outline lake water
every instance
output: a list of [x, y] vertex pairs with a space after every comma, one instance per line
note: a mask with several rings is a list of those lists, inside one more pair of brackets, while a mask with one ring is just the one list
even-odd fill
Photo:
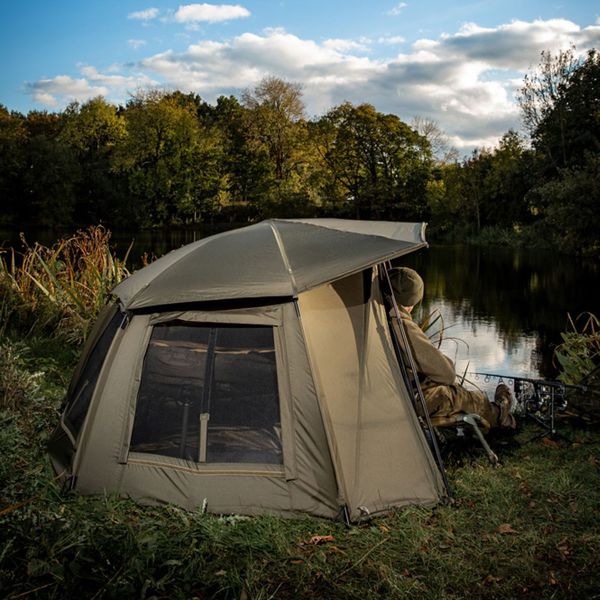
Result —
[[[557, 371], [553, 363], [554, 348], [561, 341], [560, 334], [567, 326], [569, 313], [574, 317], [587, 311], [600, 316], [600, 262], [546, 252], [490, 247], [483, 248], [463, 245], [433, 246], [403, 258], [400, 263], [418, 269], [425, 282], [425, 296], [422, 306], [415, 311], [416, 320], [432, 313], [441, 315], [443, 323], [442, 350], [455, 361], [459, 374], [466, 370], [508, 375], [555, 378]], [[130, 259], [137, 264], [142, 254], [158, 257], [173, 249], [215, 232], [209, 229], [197, 231], [170, 230], [133, 233], [115, 230], [112, 237], [117, 255], [122, 257], [133, 240]], [[48, 245], [56, 239], [56, 232], [40, 232], [26, 236], [30, 244], [36, 239]], [[14, 232], [0, 230], [0, 239], [5, 245], [18, 244], [18, 235]]]
[[600, 316], [600, 266], [598, 262], [554, 253], [493, 247], [455, 246], [433, 246], [404, 259], [405, 263], [421, 272], [425, 282], [425, 299], [417, 317], [439, 312], [442, 316], [444, 327], [442, 350], [455, 361], [459, 374], [466, 370], [530, 377], [554, 378], [558, 372], [553, 362], [554, 349], [561, 341], [560, 335], [567, 327], [569, 314], [574, 318], [587, 311]]

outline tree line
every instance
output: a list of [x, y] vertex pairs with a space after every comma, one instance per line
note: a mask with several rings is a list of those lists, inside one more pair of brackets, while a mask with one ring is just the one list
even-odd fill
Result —
[[71, 227], [101, 222], [113, 227], [135, 228], [221, 222], [249, 222], [269, 217], [322, 216], [369, 219], [422, 220], [430, 222], [430, 238], [447, 239], [474, 236], [549, 244], [571, 252], [600, 253], [600, 57], [594, 49], [578, 60], [573, 49], [556, 54], [542, 53], [540, 64], [525, 77], [518, 100], [529, 140], [509, 130], [494, 149], [479, 149], [460, 160], [434, 122], [418, 118], [409, 124], [392, 114], [384, 114], [368, 104], [340, 103], [318, 118], [307, 118], [300, 85], [269, 76], [239, 98], [222, 96], [212, 105], [195, 94], [149, 90], [137, 92], [123, 107], [112, 104], [101, 97], [70, 105], [61, 112], [32, 111], [25, 115], [0, 106], [0, 226], [25, 224], [49, 227]]

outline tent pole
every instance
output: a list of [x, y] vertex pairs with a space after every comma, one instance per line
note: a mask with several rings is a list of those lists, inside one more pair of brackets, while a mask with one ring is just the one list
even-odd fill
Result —
[[[409, 344], [407, 335], [404, 324], [402, 321], [399, 308], [394, 295], [389, 273], [390, 262], [382, 264], [387, 283], [395, 318], [398, 324], [398, 330], [402, 339], [401, 342], [397, 338], [395, 328], [392, 328], [392, 334], [399, 347], [400, 352], [398, 354], [399, 360], [402, 360], [403, 350], [409, 362], [409, 366], [412, 373], [412, 382], [407, 380], [407, 384], [414, 386], [421, 408], [423, 419], [429, 433], [430, 443], [432, 447], [435, 460], [439, 468], [446, 491], [449, 497], [452, 496], [443, 461], [434, 430], [431, 421], [421, 385], [417, 376], [417, 366]], [[409, 376], [405, 365], [403, 365], [403, 372], [407, 378]]]

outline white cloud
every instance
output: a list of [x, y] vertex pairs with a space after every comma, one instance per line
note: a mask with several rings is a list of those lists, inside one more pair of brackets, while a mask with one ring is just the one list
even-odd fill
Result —
[[265, 76], [274, 75], [303, 84], [309, 114], [313, 115], [324, 112], [340, 100], [334, 92], [338, 86], [354, 87], [360, 82], [367, 83], [370, 75], [378, 69], [377, 62], [365, 58], [342, 53], [310, 40], [303, 40], [280, 29], [273, 29], [261, 35], [246, 33], [225, 42], [211, 42], [205, 41], [189, 46], [183, 54], [170, 51], [149, 57], [142, 62], [143, 69], [151, 71], [164, 80], [168, 86], [198, 93], [206, 100], [212, 102], [221, 94], [238, 94], [246, 88], [255, 86]]
[[201, 21], [212, 23], [247, 17], [251, 14], [246, 8], [240, 5], [216, 5], [203, 3], [201, 4], [180, 5], [174, 16], [175, 20], [182, 23], [190, 23]]
[[150, 8], [148, 9], [129, 13], [128, 18], [136, 20], [141, 20], [145, 21], [155, 19], [159, 14], [159, 10], [156, 8]]
[[42, 87], [40, 85], [40, 88], [32, 87], [31, 92], [33, 98], [35, 102], [40, 104], [49, 108], [56, 108], [59, 106], [59, 102], [55, 96], [48, 92], [44, 92]]
[[393, 16], [398, 16], [408, 5], [407, 3], [401, 2], [400, 2], [386, 13], [387, 14]]
[[268, 30], [262, 34], [246, 33], [224, 42], [203, 42], [190, 46], [182, 53], [169, 52], [146, 58], [142, 66], [160, 75], [169, 85], [195, 91], [211, 102], [221, 93], [236, 93], [259, 82], [262, 77], [271, 74], [302, 83], [309, 115], [318, 114], [345, 100], [357, 103], [370, 102], [380, 111], [395, 113], [408, 122], [416, 114], [436, 120], [458, 147], [467, 151], [476, 146], [492, 146], [509, 128], [519, 128], [519, 114], [513, 98], [516, 74], [525, 73], [532, 64], [537, 64], [542, 49], [558, 50], [573, 41], [582, 49], [600, 42], [600, 34], [597, 27], [582, 29], [567, 20], [515, 22], [491, 29], [468, 24], [452, 35], [445, 35], [435, 40], [421, 39], [407, 52], [385, 60], [353, 55], [362, 44], [348, 40], [327, 40], [321, 43], [300, 38], [280, 29]]
[[152, 87], [158, 85], [157, 81], [144, 74], [137, 74], [128, 76], [120, 75], [112, 75], [101, 73], [93, 66], [80, 66], [79, 70], [83, 77], [75, 78], [65, 75], [60, 75], [53, 78], [43, 79], [36, 82], [26, 84], [28, 91], [37, 102], [50, 108], [55, 108], [72, 101], [84, 102], [98, 96], [104, 96], [116, 102], [124, 102], [128, 94], [142, 88]]
[[388, 45], [398, 45], [402, 44], [406, 41], [404, 37], [400, 36], [384, 36], [377, 39], [378, 43]]
[[323, 46], [328, 49], [343, 53], [346, 52], [350, 53], [354, 51], [361, 52], [368, 52], [370, 49], [368, 45], [365, 41], [359, 41], [335, 38], [337, 39], [328, 39], [323, 42]]
[[130, 39], [129, 38], [128, 43], [133, 49], [137, 50], [142, 47], [148, 43], [144, 40], [138, 39]]
[[74, 97], [80, 100], [107, 91], [111, 98], [123, 98], [127, 92], [144, 85], [160, 85], [197, 93], [211, 103], [220, 95], [239, 94], [246, 88], [255, 86], [264, 76], [272, 75], [302, 84], [308, 115], [318, 115], [346, 100], [356, 104], [369, 102], [382, 112], [395, 113], [407, 123], [416, 115], [435, 120], [458, 148], [468, 152], [474, 147], [491, 146], [510, 128], [520, 128], [519, 113], [514, 100], [514, 91], [520, 87], [522, 75], [539, 62], [541, 50], [557, 51], [574, 43], [582, 54], [590, 47], [600, 47], [600, 26], [582, 28], [567, 20], [516, 21], [493, 28], [485, 28], [466, 23], [459, 31], [433, 39], [421, 39], [404, 52], [384, 58], [363, 52], [371, 43], [368, 39], [350, 40], [331, 39], [320, 42], [301, 38], [281, 29], [267, 29], [260, 34], [248, 32], [229, 39], [204, 39], [179, 52], [169, 50], [143, 58], [135, 67], [137, 73], [131, 73], [132, 67], [99, 71], [93, 67], [81, 67], [82, 79], [77, 80], [62, 76], [30, 84], [29, 92], [46, 105]]
[[157, 82], [149, 77], [145, 74], [138, 74], [126, 76], [124, 75], [112, 75], [99, 72], [94, 66], [81, 66], [80, 71], [87, 79], [95, 84], [100, 84], [114, 92], [124, 93], [126, 91], [141, 87], [147, 87], [157, 85]]
[[76, 79], [65, 75], [60, 75], [50, 79], [43, 79], [36, 82], [27, 84], [27, 88], [32, 95], [34, 100], [46, 106], [53, 107], [58, 106], [61, 102], [80, 101], [85, 101], [97, 96], [108, 94], [108, 87], [92, 85], [87, 79], [80, 78]]
[[450, 52], [459, 54], [468, 60], [481, 60], [493, 67], [525, 70], [539, 61], [541, 51], [550, 49], [555, 52], [561, 49], [567, 49], [574, 41], [578, 46], [587, 45], [590, 37], [600, 39], [600, 35], [594, 35], [590, 28], [583, 30], [573, 22], [563, 19], [554, 19], [545, 21], [537, 20], [532, 22], [516, 21], [493, 28], [483, 28], [471, 23], [466, 24], [453, 36], [446, 35], [437, 44]]

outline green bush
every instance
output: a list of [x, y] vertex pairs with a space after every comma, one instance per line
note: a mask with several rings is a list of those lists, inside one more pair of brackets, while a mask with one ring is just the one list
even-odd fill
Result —
[[600, 366], [600, 320], [594, 315], [590, 313], [583, 313], [573, 320], [569, 314], [569, 329], [561, 334], [563, 342], [555, 349], [555, 357], [560, 368], [559, 380], [567, 384], [578, 384]]

